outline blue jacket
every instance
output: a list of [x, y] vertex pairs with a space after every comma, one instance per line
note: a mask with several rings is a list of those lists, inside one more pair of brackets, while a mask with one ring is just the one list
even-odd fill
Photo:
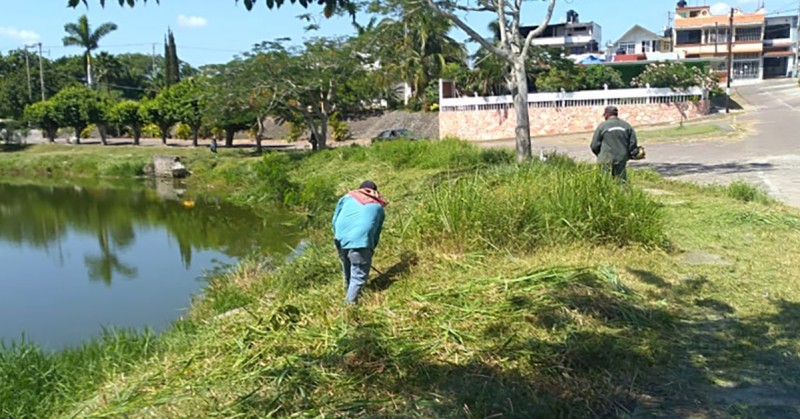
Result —
[[361, 191], [353, 191], [341, 198], [336, 207], [332, 221], [335, 238], [343, 249], [360, 249], [367, 248], [373, 250], [378, 246], [385, 216], [384, 207], [386, 201], [378, 200], [365, 194]]

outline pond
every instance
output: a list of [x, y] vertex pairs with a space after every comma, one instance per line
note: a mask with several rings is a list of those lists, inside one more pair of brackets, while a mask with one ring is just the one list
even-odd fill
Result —
[[183, 200], [173, 193], [158, 193], [152, 188], [108, 188], [18, 185], [0, 182], [0, 340], [7, 343], [24, 339], [50, 349], [72, 346], [101, 333], [105, 327], [163, 330], [182, 314], [191, 303], [192, 296], [202, 290], [208, 272], [224, 268], [246, 256], [262, 257], [288, 255], [300, 240], [300, 232], [292, 224], [292, 215], [277, 210], [258, 213], [214, 199]]

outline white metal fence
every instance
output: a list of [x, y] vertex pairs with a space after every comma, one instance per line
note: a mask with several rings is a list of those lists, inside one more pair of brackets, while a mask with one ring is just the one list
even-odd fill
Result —
[[[666, 88], [645, 88], [583, 91], [573, 92], [543, 93], [528, 94], [528, 107], [532, 109], [544, 108], [587, 107], [618, 105], [654, 104], [691, 102], [707, 98], [707, 92], [699, 87], [691, 88], [683, 91]], [[445, 98], [440, 98], [440, 112], [451, 112], [485, 110], [504, 110], [513, 108], [513, 98], [509, 95], [503, 96]]]

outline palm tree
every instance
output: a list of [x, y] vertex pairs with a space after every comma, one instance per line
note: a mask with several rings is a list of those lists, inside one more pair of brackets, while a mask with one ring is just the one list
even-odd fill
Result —
[[104, 37], [117, 29], [117, 25], [113, 23], [104, 23], [93, 31], [90, 26], [86, 15], [82, 15], [79, 19], [77, 23], [69, 23], [64, 26], [64, 29], [69, 35], [63, 38], [63, 46], [79, 46], [85, 48], [85, 64], [87, 80], [87, 85], [93, 85], [91, 63], [91, 52], [99, 47], [99, 41]]

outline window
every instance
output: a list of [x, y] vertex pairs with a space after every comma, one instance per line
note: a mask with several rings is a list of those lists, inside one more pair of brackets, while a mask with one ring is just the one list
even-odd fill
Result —
[[765, 32], [764, 39], [770, 40], [775, 39], [787, 39], [791, 38], [791, 26], [788, 24], [781, 24], [779, 25], [775, 25], [767, 26]]
[[635, 54], [636, 52], [636, 43], [634, 42], [620, 42], [619, 44], [618, 51], [620, 52], [624, 51], [623, 54]]
[[646, 53], [647, 52], [653, 52], [652, 49], [652, 42], [650, 41], [642, 41], [641, 44], [641, 48], [642, 52]]
[[676, 44], [680, 45], [701, 44], [702, 40], [702, 30], [681, 30], [676, 32]]
[[729, 40], [729, 33], [728, 28], [716, 28], [709, 31], [708, 38], [708, 44], [726, 44]]
[[747, 42], [760, 41], [762, 36], [762, 27], [748, 27], [746, 28], [736, 28], [735, 31], [734, 40], [737, 42]]

